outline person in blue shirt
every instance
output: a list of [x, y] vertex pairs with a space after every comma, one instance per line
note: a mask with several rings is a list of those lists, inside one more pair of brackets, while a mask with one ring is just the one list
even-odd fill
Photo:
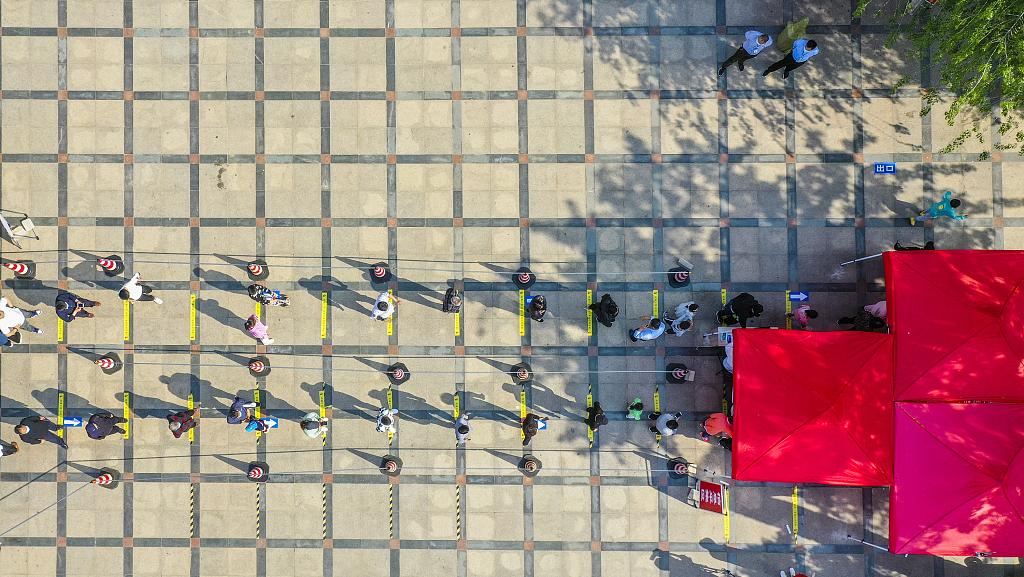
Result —
[[761, 74], [765, 77], [772, 72], [784, 68], [783, 78], [788, 78], [790, 72], [806, 63], [812, 57], [818, 54], [819, 50], [815, 41], [803, 38], [794, 41], [791, 52], [787, 53], [785, 57], [769, 66], [770, 67]]
[[923, 222], [944, 216], [959, 221], [965, 220], [967, 215], [959, 215], [956, 210], [961, 204], [960, 199], [952, 198], [952, 191], [947, 190], [941, 200], [932, 204], [928, 209], [920, 212], [918, 216], [910, 218], [910, 223], [913, 227], [917, 222]]
[[740, 71], [744, 71], [744, 62], [756, 56], [764, 49], [773, 44], [773, 39], [767, 34], [754, 30], [748, 30], [745, 34], [745, 39], [742, 45], [720, 67], [717, 75], [722, 76], [730, 65], [736, 63]]
[[644, 341], [648, 341], [656, 339], [666, 332], [667, 324], [660, 319], [656, 318], [651, 318], [647, 324], [632, 330], [629, 335], [631, 342]]

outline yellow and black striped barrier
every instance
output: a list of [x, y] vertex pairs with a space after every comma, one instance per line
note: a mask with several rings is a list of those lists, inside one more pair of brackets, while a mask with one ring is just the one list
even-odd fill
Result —
[[57, 339], [58, 343], [64, 343], [65, 339], [65, 325], [64, 320], [58, 317], [57, 322]]
[[587, 316], [587, 335], [592, 337], [593, 333], [593, 312], [590, 308], [593, 302], [593, 292], [591, 289], [587, 289], [586, 294]]
[[[588, 383], [588, 392], [586, 400], [588, 410], [593, 407], [593, 402], [592, 385]], [[591, 426], [587, 425], [587, 434], [590, 448], [592, 447], [594, 442], [595, 432]], [[588, 413], [589, 416], [589, 410]]]
[[519, 302], [519, 336], [525, 336], [526, 332], [525, 302], [525, 290], [518, 290]]
[[790, 300], [790, 291], [786, 290], [784, 295], [785, 299], [786, 325], [786, 329], [792, 329], [792, 304]]
[[[659, 387], [656, 385], [653, 397], [654, 413], [660, 414], [661, 410], [660, 393]], [[662, 436], [660, 432], [656, 432], [656, 441], [659, 445], [662, 440]]]
[[652, 318], [659, 318], [659, 291], [655, 288], [652, 292]]
[[[386, 392], [387, 406], [390, 411], [393, 407], [393, 394], [390, 384]], [[390, 429], [387, 434], [388, 438], [388, 443], [389, 447], [392, 445], [394, 434]]]
[[[521, 385], [520, 400], [520, 419], [521, 425], [525, 420], [527, 415], [526, 396], [526, 392], [525, 385]], [[521, 427], [521, 440], [525, 440], [526, 438], [524, 429]]]
[[129, 342], [131, 337], [131, 301], [125, 300], [123, 303], [123, 338], [124, 342]]
[[195, 484], [190, 482], [190, 495], [189, 518], [189, 538], [191, 539], [195, 537]]
[[[190, 410], [194, 409], [194, 398], [192, 393], [189, 393], [187, 400], [187, 409]], [[194, 427], [188, 430], [188, 437], [189, 443], [191, 446], [194, 442]]]
[[[261, 419], [261, 412], [260, 389], [256, 388], [253, 392], [254, 401], [256, 405], [254, 409], [254, 415], [257, 420]], [[262, 432], [258, 428], [256, 431], [256, 439], [257, 445], [262, 437]]]
[[190, 320], [189, 329], [190, 341], [195, 341], [197, 337], [197, 312], [196, 303], [197, 297], [195, 293], [191, 293], [190, 296]]
[[263, 483], [255, 483], [255, 489], [256, 521], [255, 525], [256, 531], [256, 540], [260, 539], [262, 531], [261, 522], [261, 487]]
[[124, 425], [124, 430], [123, 437], [125, 440], [130, 439], [131, 430], [130, 409], [130, 404], [131, 394], [128, 392], [123, 392], [123, 417], [126, 421]]
[[389, 526], [389, 539], [395, 539], [394, 528], [394, 498], [393, 494], [394, 490], [394, 485], [389, 482], [388, 489], [388, 504]]
[[461, 485], [457, 484], [456, 487], [455, 513], [456, 517], [456, 540], [461, 542], [462, 538], [461, 511]]
[[65, 392], [58, 392], [58, 401], [57, 422], [58, 428], [57, 433], [59, 437], [63, 439], [65, 435], [64, 420], [65, 398]]
[[327, 340], [328, 316], [328, 292], [321, 292], [321, 340]]

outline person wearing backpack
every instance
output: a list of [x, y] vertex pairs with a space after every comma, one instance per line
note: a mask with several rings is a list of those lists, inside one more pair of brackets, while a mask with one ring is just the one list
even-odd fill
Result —
[[546, 298], [542, 295], [538, 295], [531, 298], [529, 305], [529, 315], [532, 320], [539, 322], [543, 322], [543, 318], [547, 311]]
[[603, 294], [600, 301], [592, 304], [588, 308], [592, 311], [599, 322], [606, 327], [612, 327], [618, 314], [619, 310], [617, 305], [610, 294]]

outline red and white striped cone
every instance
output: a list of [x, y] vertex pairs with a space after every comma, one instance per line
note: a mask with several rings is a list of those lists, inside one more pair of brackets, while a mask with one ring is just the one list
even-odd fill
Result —
[[30, 279], [34, 278], [34, 263], [31, 261], [3, 261], [2, 266], [12, 271], [17, 278], [26, 279]]
[[251, 375], [255, 377], [266, 376], [271, 370], [268, 358], [261, 356], [249, 359], [248, 368]]
[[247, 479], [253, 482], [264, 483], [269, 480], [269, 465], [264, 462], [250, 462], [247, 469], [246, 474]]
[[119, 356], [115, 353], [108, 353], [94, 361], [94, 364], [100, 368], [104, 374], [111, 375], [117, 373], [123, 365]]
[[102, 369], [108, 370], [113, 368], [117, 365], [114, 360], [108, 357], [103, 357], [95, 361], [95, 364]]
[[677, 479], [688, 477], [689, 469], [689, 465], [685, 460], [678, 458], [673, 458], [668, 461], [667, 466], [670, 478]]
[[400, 475], [403, 464], [400, 458], [396, 456], [388, 454], [383, 457], [379, 468], [382, 474], [392, 477]]
[[97, 265], [107, 277], [113, 277], [122, 273], [125, 269], [125, 267], [122, 259], [116, 255], [111, 255], [106, 258], [101, 258], [97, 259]]
[[688, 367], [684, 364], [680, 363], [671, 363], [666, 366], [666, 378], [669, 383], [678, 384], [686, 382], [686, 378], [689, 371]]
[[110, 473], [104, 473], [90, 482], [102, 486], [109, 485], [114, 482], [113, 477]]
[[513, 380], [516, 384], [522, 384], [532, 380], [533, 375], [531, 366], [524, 362], [513, 366], [510, 372]]
[[412, 377], [408, 367], [403, 363], [395, 363], [387, 368], [387, 372], [388, 378], [392, 385], [397, 386], [406, 382]]
[[264, 472], [260, 467], [254, 467], [249, 471], [248, 476], [253, 479], [257, 479], [263, 476]]
[[372, 283], [385, 283], [391, 280], [392, 274], [389, 267], [386, 263], [380, 262], [371, 267], [368, 272], [370, 279]]
[[531, 287], [536, 281], [536, 275], [527, 267], [522, 267], [517, 270], [513, 280], [514, 284], [521, 290], [525, 290]]
[[688, 286], [690, 283], [690, 271], [682, 267], [677, 267], [668, 270], [668, 281], [670, 286], [674, 288], [680, 288]]
[[246, 272], [251, 280], [266, 280], [269, 276], [269, 267], [265, 261], [261, 260], [255, 260], [250, 262], [246, 266]]
[[527, 454], [520, 460], [518, 468], [523, 475], [529, 477], [534, 477], [539, 473], [543, 465], [536, 457], [531, 454]]

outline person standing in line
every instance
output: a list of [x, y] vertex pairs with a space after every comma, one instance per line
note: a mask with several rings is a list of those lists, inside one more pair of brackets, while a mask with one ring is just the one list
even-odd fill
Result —
[[325, 418], [321, 418], [317, 412], [311, 412], [304, 415], [300, 421], [300, 426], [304, 434], [310, 438], [316, 438], [322, 436], [327, 430], [329, 421]]
[[0, 332], [9, 339], [12, 343], [19, 343], [21, 339], [19, 330], [22, 329], [38, 334], [43, 334], [42, 330], [35, 327], [28, 323], [26, 319], [35, 317], [41, 314], [40, 310], [27, 311], [14, 306], [5, 298], [0, 298]]
[[548, 417], [540, 417], [532, 412], [527, 414], [521, 425], [522, 430], [525, 436], [522, 443], [524, 447], [530, 444], [532, 438], [536, 435], [539, 430], [541, 422], [546, 422]]
[[370, 313], [370, 317], [379, 321], [384, 321], [393, 315], [396, 311], [397, 306], [402, 301], [389, 292], [385, 291], [379, 294]]
[[736, 63], [740, 71], [744, 71], [744, 62], [755, 57], [762, 51], [773, 44], [773, 39], [767, 34], [754, 30], [749, 30], [744, 33], [745, 38], [744, 42], [720, 67], [718, 71], [718, 76], [724, 75], [727, 68], [734, 63]]
[[818, 318], [818, 312], [815, 310], [810, 308], [810, 306], [805, 304], [801, 306], [791, 313], [787, 313], [787, 317], [796, 320], [799, 327], [804, 330], [810, 330], [809, 325], [810, 320]]
[[113, 433], [124, 434], [125, 430], [116, 425], [129, 422], [125, 418], [116, 416], [109, 412], [101, 412], [91, 415], [85, 427], [85, 431], [91, 439], [101, 440]]
[[952, 198], [952, 191], [946, 190], [941, 200], [934, 203], [927, 209], [922, 211], [915, 217], [910, 217], [910, 223], [913, 227], [917, 222], [923, 222], [941, 217], [947, 217], [957, 221], [962, 221], [966, 219], [967, 215], [957, 214], [956, 209], [961, 206], [961, 200], [957, 198]]
[[597, 303], [593, 303], [588, 307], [594, 314], [599, 323], [607, 327], [612, 327], [615, 320], [619, 312], [619, 308], [612, 298], [610, 294], [605, 293]]
[[382, 407], [379, 411], [376, 420], [376, 431], [386, 433], [395, 433], [397, 430], [395, 424], [397, 417], [398, 409]]
[[123, 300], [127, 300], [133, 302], [146, 302], [151, 301], [159, 305], [163, 303], [161, 299], [152, 295], [153, 290], [151, 286], [140, 284], [141, 274], [137, 271], [122, 287], [119, 292], [119, 297]]
[[770, 65], [768, 69], [763, 72], [762, 76], [766, 77], [772, 72], [784, 68], [783, 78], [788, 78], [790, 72], [803, 65], [812, 57], [819, 53], [819, 49], [815, 41], [803, 38], [799, 38], [793, 44], [792, 51], [788, 53], [781, 59]]
[[595, 402], [593, 406], [587, 408], [587, 417], [585, 421], [587, 425], [591, 430], [596, 431], [601, 426], [608, 424], [608, 419], [599, 402]]
[[679, 304], [674, 311], [674, 318], [667, 317], [663, 320], [669, 324], [668, 331], [677, 336], [682, 336], [692, 328], [694, 316], [699, 307], [693, 300]]
[[758, 302], [754, 296], [749, 293], [744, 292], [739, 294], [728, 302], [726, 308], [719, 312], [718, 318], [720, 322], [729, 325], [738, 323], [742, 328], [746, 328], [750, 318], [759, 317], [763, 312], [763, 306]]
[[229, 409], [227, 417], [227, 424], [240, 424], [246, 421], [249, 417], [251, 413], [250, 409], [256, 408], [257, 403], [253, 402], [248, 402], [236, 395]]
[[627, 418], [628, 418], [638, 421], [642, 420], [644, 407], [641, 399], [637, 396], [627, 407]]
[[269, 337], [269, 330], [267, 325], [261, 322], [257, 316], [254, 314], [248, 317], [244, 325], [247, 332], [262, 345], [270, 345], [274, 343], [274, 339]]
[[870, 305], [863, 306], [863, 309], [874, 317], [885, 321], [887, 317], [887, 300], [882, 300]]
[[245, 418], [245, 432], [254, 432], [267, 433], [270, 429], [270, 425], [265, 418], [258, 419], [254, 416], [250, 414]]
[[457, 446], [464, 446], [469, 439], [469, 436], [471, 432], [471, 428], [469, 422], [472, 416], [468, 413], [462, 413], [456, 421], [455, 424], [455, 433]]
[[635, 328], [630, 332], [629, 337], [632, 342], [643, 341], [650, 341], [656, 339], [666, 332], [667, 324], [660, 319], [648, 317], [641, 318], [648, 323]]
[[21, 420], [19, 424], [14, 430], [20, 437], [23, 442], [32, 445], [40, 444], [44, 440], [58, 445], [65, 449], [69, 448], [66, 441], [59, 436], [54, 431], [60, 430], [60, 427], [45, 417], [41, 416], [30, 416]]
[[546, 299], [543, 295], [537, 295], [530, 298], [528, 309], [528, 314], [531, 319], [538, 322], [544, 322], [544, 316], [548, 309]]
[[675, 434], [679, 426], [679, 420], [683, 417], [682, 413], [678, 412], [673, 414], [651, 413], [648, 417], [649, 422], [653, 423], [649, 428], [651, 432], [659, 433], [663, 436], [667, 436]]
[[183, 434], [197, 426], [199, 417], [197, 409], [190, 409], [185, 411], [181, 411], [167, 416], [168, 427], [176, 439], [181, 437]]
[[96, 315], [83, 309], [87, 307], [100, 306], [101, 302], [88, 300], [66, 291], [58, 294], [55, 301], [55, 307], [57, 316], [67, 323], [71, 322], [76, 318], [82, 317], [91, 318]]

